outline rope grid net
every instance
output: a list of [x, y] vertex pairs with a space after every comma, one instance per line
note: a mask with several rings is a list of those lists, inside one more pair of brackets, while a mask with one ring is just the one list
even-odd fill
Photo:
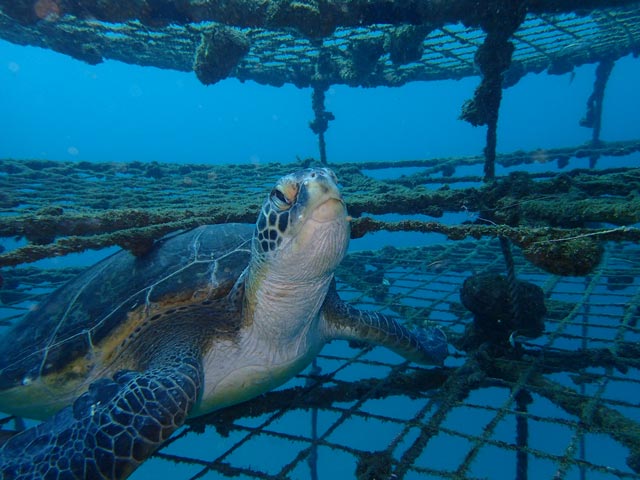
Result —
[[3, 0], [0, 4], [0, 37], [15, 43], [49, 48], [93, 64], [109, 59], [135, 64], [184, 71], [195, 71], [202, 82], [208, 84], [230, 77], [278, 86], [288, 83], [301, 87], [336, 84], [356, 86], [399, 86], [411, 81], [461, 78], [478, 74], [477, 50], [485, 38], [484, 18], [495, 10], [505, 17], [518, 8], [525, 8], [526, 15], [513, 34], [514, 51], [511, 65], [505, 75], [505, 85], [512, 85], [528, 72], [567, 73], [577, 66], [639, 53], [640, 45], [640, 8], [636, 2], [626, 1], [595, 2], [598, 9], [590, 11], [586, 2], [473, 2], [462, 0], [447, 2], [425, 1], [424, 12], [411, 2], [390, 6], [394, 2], [290, 1], [185, 2], [185, 12], [153, 10], [153, 4], [137, 9], [120, 2], [91, 2], [41, 1], [42, 9], [34, 10], [31, 1]]
[[[321, 479], [329, 475], [332, 462], [359, 478], [419, 478], [483, 478], [490, 475], [490, 455], [503, 459], [508, 479], [527, 466], [571, 479], [580, 471], [593, 478], [640, 478], [640, 414], [635, 392], [640, 388], [638, 340], [640, 252], [637, 242], [639, 208], [620, 209], [636, 200], [634, 193], [640, 186], [640, 172], [631, 168], [603, 168], [604, 162], [615, 157], [632, 158], [640, 148], [638, 142], [612, 143], [599, 144], [600, 168], [535, 174], [507, 173], [488, 186], [481, 178], [452, 175], [426, 178], [425, 172], [450, 171], [451, 165], [482, 164], [482, 157], [399, 162], [415, 166], [415, 173], [382, 180], [375, 174], [394, 169], [396, 162], [334, 165], [354, 213], [365, 216], [353, 222], [355, 238], [384, 228], [443, 233], [457, 240], [471, 234], [480, 240], [452, 241], [406, 249], [380, 245], [380, 250], [351, 252], [338, 271], [340, 295], [360, 308], [379, 310], [414, 323], [434, 322], [444, 327], [456, 351], [447, 367], [422, 370], [381, 349], [352, 348], [340, 343], [326, 347], [317, 361], [316, 373], [307, 371], [281, 389], [244, 404], [190, 422], [141, 469], [174, 468], [179, 478], [206, 478], [209, 474], [250, 478], [306, 478], [311, 468]], [[1, 201], [0, 235], [26, 237], [1, 254], [3, 326], [12, 325], [33, 303], [81, 270], [77, 267], [43, 269], [29, 266], [30, 261], [114, 244], [142, 252], [150, 240], [173, 230], [210, 222], [253, 221], [261, 199], [276, 178], [296, 165], [205, 165], [72, 163], [4, 160], [0, 164]], [[537, 267], [516, 248], [512, 256], [517, 277], [542, 287], [547, 311], [544, 334], [534, 340], [512, 339], [479, 346], [469, 328], [474, 316], [461, 304], [460, 291], [466, 277], [483, 272], [506, 272], [499, 238], [505, 234], [547, 244], [566, 244], [571, 238], [594, 239], [604, 247], [583, 277], [559, 277]], [[585, 161], [595, 153], [589, 145], [546, 152], [542, 160], [550, 163], [565, 159]], [[407, 215], [430, 213], [444, 218], [441, 222], [419, 219], [405, 225], [384, 220], [381, 214], [398, 212]], [[498, 156], [498, 163], [513, 168], [541, 157], [538, 151]], [[594, 208], [575, 213], [571, 227], [560, 216], [555, 227], [548, 220], [580, 201]], [[599, 457], [589, 446], [606, 438], [618, 460]], [[466, 223], [446, 224], [451, 211], [463, 216]], [[434, 453], [445, 447], [458, 453], [443, 459]], [[194, 452], [190, 442], [196, 434], [204, 450]], [[548, 430], [558, 433], [558, 443], [549, 445]], [[608, 224], [606, 228], [585, 229], [594, 221]], [[310, 434], [313, 411], [317, 418], [316, 435]], [[429, 212], [422, 207], [422, 200], [439, 207]], [[511, 223], [487, 223], [479, 215]], [[538, 216], [545, 205], [558, 211]], [[273, 455], [278, 444], [288, 456]], [[269, 458], [259, 456], [259, 451], [269, 451]]]
[[[446, 478], [450, 479], [525, 478], [534, 470], [539, 478], [640, 478], [640, 356], [638, 320], [640, 316], [640, 169], [614, 166], [638, 160], [640, 141], [605, 142], [599, 136], [602, 95], [615, 60], [640, 51], [640, 5], [633, 1], [577, 2], [571, 0], [408, 2], [326, 0], [199, 2], [40, 1], [0, 0], [0, 37], [16, 43], [46, 47], [94, 64], [107, 59], [193, 72], [207, 85], [229, 77], [277, 86], [287, 83], [313, 88], [314, 131], [319, 137], [321, 160], [301, 159], [292, 164], [221, 165], [65, 162], [1, 159], [0, 166], [0, 323], [2, 334], [48, 293], [85, 268], [64, 266], [64, 255], [117, 246], [141, 255], [165, 234], [205, 224], [254, 221], [265, 193], [283, 173], [326, 161], [323, 135], [333, 115], [324, 110], [324, 92], [329, 85], [399, 86], [411, 81], [483, 77], [473, 99], [463, 107], [462, 119], [489, 128], [484, 156], [331, 165], [340, 178], [353, 221], [352, 238], [365, 238], [378, 249], [351, 251], [337, 273], [341, 296], [360, 308], [380, 311], [413, 324], [435, 323], [445, 328], [454, 352], [444, 368], [422, 369], [386, 351], [336, 342], [324, 349], [314, 365], [281, 388], [253, 400], [189, 422], [140, 469], [139, 476], [161, 469], [177, 478], [322, 478], [349, 475], [359, 479]], [[495, 136], [500, 87], [509, 87], [529, 72], [566, 73], [585, 63], [598, 63], [597, 80], [582, 124], [593, 129], [592, 143], [571, 147], [496, 155]], [[463, 299], [468, 279], [492, 274], [494, 291], [504, 276], [509, 284], [503, 298], [514, 323], [493, 325], [497, 333], [489, 335]], [[427, 245], [403, 248], [390, 247], [377, 231], [426, 233]], [[535, 286], [544, 300], [544, 325], [524, 323], [531, 308], [529, 292]], [[549, 166], [547, 172], [527, 173], [516, 170], [533, 163]], [[463, 168], [485, 164], [484, 176], [460, 174]], [[1, 425], [19, 420], [0, 416]], [[537, 335], [520, 335], [532, 328]]]

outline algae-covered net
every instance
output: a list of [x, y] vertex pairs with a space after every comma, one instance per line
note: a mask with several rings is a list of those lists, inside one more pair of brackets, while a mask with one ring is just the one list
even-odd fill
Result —
[[[638, 169], [588, 169], [535, 175], [515, 173], [484, 186], [480, 177], [451, 176], [428, 180], [423, 173], [452, 164], [482, 165], [483, 157], [412, 162], [415, 174], [380, 180], [376, 174], [383, 168], [392, 177], [393, 163], [335, 165], [354, 215], [354, 234], [380, 249], [350, 252], [337, 273], [342, 297], [363, 308], [383, 311], [414, 323], [434, 322], [446, 328], [453, 350], [445, 368], [421, 369], [383, 350], [338, 343], [325, 348], [314, 366], [280, 389], [248, 402], [190, 422], [135, 474], [171, 471], [175, 478], [207, 478], [221, 475], [245, 478], [325, 478], [338, 475], [366, 478], [526, 478], [529, 470], [539, 477], [575, 478], [579, 472], [590, 478], [640, 478], [639, 336], [640, 264], [637, 223], [640, 213], [634, 193], [640, 186]], [[6, 160], [0, 163], [4, 215], [0, 220], [2, 236], [23, 236], [29, 240], [0, 255], [3, 279], [1, 294], [5, 326], [14, 323], [33, 302], [80, 270], [76, 268], [33, 268], [28, 262], [88, 248], [100, 248], [116, 244], [135, 251], [147, 249], [151, 239], [169, 231], [204, 223], [253, 220], [259, 202], [276, 177], [297, 165], [226, 166], [151, 164], [109, 164]], [[474, 317], [461, 303], [461, 290], [466, 278], [486, 272], [508, 276], [509, 262], [518, 279], [540, 286], [546, 306], [544, 334], [530, 340], [509, 329], [502, 338], [473, 331]], [[382, 229], [443, 233], [443, 237], [419, 247], [395, 248], [367, 233]], [[600, 145], [601, 162], [638, 151], [638, 143]], [[577, 156], [585, 163], [594, 151], [581, 147], [547, 152], [546, 160]], [[504, 164], [526, 162], [539, 155], [539, 151], [497, 157]], [[425, 219], [424, 213], [436, 216], [458, 211], [461, 224]], [[519, 243], [506, 262], [499, 238]], [[584, 269], [567, 277], [548, 273], [550, 259], [554, 269]], [[388, 223], [381, 214], [399, 212], [411, 219]], [[494, 472], [496, 458], [501, 459], [500, 476]], [[570, 218], [585, 225], [563, 226]], [[134, 210], [123, 207], [133, 202], [140, 207]], [[536, 246], [553, 247], [537, 253]], [[577, 255], [586, 260], [578, 267]]]
[[637, 2], [618, 0], [601, 1], [549, 0], [510, 1], [440, 0], [404, 1], [374, 0], [327, 0], [141, 1], [1, 0], [0, 5], [0, 36], [13, 42], [50, 48], [91, 63], [112, 59], [129, 63], [185, 71], [194, 71], [204, 83], [212, 83], [229, 76], [277, 86], [288, 82], [301, 87], [319, 84], [341, 84], [371, 86], [400, 85], [410, 81], [460, 78], [478, 73], [477, 48], [495, 32], [513, 33], [513, 61], [508, 72], [509, 84], [528, 72], [564, 73], [579, 65], [639, 52], [640, 11]]
[[[399, 86], [409, 81], [481, 75], [480, 85], [461, 115], [473, 125], [487, 125], [487, 146], [482, 156], [333, 164], [353, 217], [353, 248], [337, 272], [340, 295], [361, 308], [381, 311], [413, 324], [441, 324], [451, 341], [451, 354], [444, 367], [423, 369], [383, 350], [336, 342], [324, 349], [312, 367], [281, 388], [256, 399], [188, 422], [134, 476], [169, 474], [174, 478], [357, 478], [361, 479], [462, 478], [640, 478], [640, 333], [637, 323], [640, 316], [640, 169], [631, 167], [640, 156], [640, 141], [607, 142], [600, 139], [601, 108], [607, 79], [617, 58], [639, 52], [640, 4], [629, 1], [366, 1], [241, 1], [221, 2], [0, 0], [0, 36], [13, 42], [43, 46], [95, 63], [105, 58], [194, 72], [207, 84], [229, 76], [277, 85], [313, 86], [314, 132], [319, 135], [321, 160], [301, 159], [291, 164], [239, 165], [65, 162], [0, 159], [0, 295], [3, 330], [16, 323], [33, 304], [85, 267], [69, 267], [65, 255], [117, 246], [141, 255], [166, 233], [210, 223], [253, 222], [264, 195], [280, 175], [305, 166], [326, 162], [323, 134], [333, 116], [324, 110], [323, 93], [330, 84]], [[495, 134], [501, 88], [514, 84], [528, 72], [564, 73], [583, 63], [599, 63], [583, 125], [593, 129], [593, 140], [586, 145], [497, 155]], [[388, 246], [418, 231], [417, 246]], [[19, 419], [0, 418], [9, 429]]]

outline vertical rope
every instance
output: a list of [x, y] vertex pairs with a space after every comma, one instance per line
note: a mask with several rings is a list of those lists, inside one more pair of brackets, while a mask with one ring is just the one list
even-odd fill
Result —
[[486, 145], [484, 151], [485, 160], [484, 169], [484, 181], [492, 181], [495, 177], [495, 165], [497, 142], [497, 131], [498, 111], [496, 110], [495, 114], [491, 119], [487, 125]]
[[[592, 93], [587, 101], [587, 109], [586, 116], [580, 120], [580, 125], [588, 128], [592, 128], [592, 145], [597, 146], [600, 142], [602, 114], [604, 95], [607, 83], [615, 63], [613, 59], [608, 58], [601, 61], [596, 68], [596, 76]], [[594, 168], [600, 155], [595, 153], [590, 156], [590, 168]]]
[[[584, 352], [588, 347], [589, 323], [590, 307], [590, 303], [584, 302], [584, 310], [583, 319], [581, 327], [581, 347]], [[579, 457], [582, 461], [586, 459], [586, 442], [585, 437], [583, 434], [579, 441]], [[582, 463], [579, 467], [579, 480], [586, 480], [586, 469]], [[585, 382], [580, 383], [580, 394], [584, 396], [587, 395]], [[585, 277], [585, 291], [591, 282], [591, 277]]]
[[502, 98], [502, 90], [504, 74], [509, 68], [515, 48], [510, 38], [524, 21], [526, 14], [525, 2], [515, 2], [508, 0], [497, 0], [487, 3], [485, 9], [477, 12], [480, 19], [480, 24], [486, 35], [484, 41], [478, 48], [475, 55], [475, 60], [479, 66], [482, 76], [481, 82], [474, 92], [474, 97], [463, 105], [461, 118], [475, 126], [487, 125], [487, 132], [486, 145], [484, 151], [485, 156], [484, 175], [485, 182], [492, 182], [495, 177], [495, 165], [497, 138], [497, 127], [499, 110]]
[[[310, 452], [307, 460], [310, 470], [310, 480], [318, 480], [318, 472], [317, 468], [318, 462], [318, 454], [317, 450], [318, 432], [317, 426], [318, 420], [318, 409], [314, 406], [311, 410], [311, 438], [312, 442]], [[312, 364], [310, 373], [313, 378], [319, 375], [321, 371], [317, 364], [317, 360], [315, 358]], [[316, 382], [313, 380], [309, 379], [306, 384], [309, 385]]]
[[528, 454], [526, 450], [528, 447], [528, 420], [526, 415], [528, 410], [528, 405], [532, 402], [532, 398], [530, 394], [527, 390], [519, 390], [516, 396], [516, 411], [519, 413], [516, 417], [516, 443], [518, 448], [516, 455], [516, 480], [528, 480]]
[[320, 158], [322, 164], [326, 165], [327, 163], [325, 133], [328, 128], [328, 122], [335, 119], [335, 117], [332, 113], [325, 110], [325, 92], [328, 88], [328, 85], [321, 86], [317, 85], [313, 87], [312, 100], [312, 107], [315, 116], [313, 121], [309, 124], [312, 131], [318, 135]]
[[516, 324], [520, 318], [520, 306], [517, 280], [515, 272], [515, 266], [512, 255], [510, 241], [505, 237], [499, 237], [502, 251], [505, 261], [507, 269], [507, 277], [509, 292], [510, 307], [513, 319]]

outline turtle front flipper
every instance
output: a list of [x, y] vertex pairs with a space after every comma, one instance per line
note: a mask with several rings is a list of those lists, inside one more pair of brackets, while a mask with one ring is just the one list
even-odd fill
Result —
[[177, 358], [175, 351], [172, 362], [165, 358], [165, 362], [141, 372], [123, 371], [116, 374], [113, 379], [99, 379], [70, 406], [64, 409], [47, 421], [12, 437], [0, 449], [0, 478], [23, 479], [124, 479], [161, 445], [184, 421], [197, 400], [203, 380], [201, 361], [195, 355]]
[[402, 356], [417, 363], [441, 365], [448, 354], [446, 334], [439, 328], [435, 327], [408, 329], [393, 319], [379, 313], [359, 310], [342, 301], [336, 292], [334, 283], [329, 292], [323, 306], [326, 334], [329, 340], [338, 339], [362, 341], [388, 348]]

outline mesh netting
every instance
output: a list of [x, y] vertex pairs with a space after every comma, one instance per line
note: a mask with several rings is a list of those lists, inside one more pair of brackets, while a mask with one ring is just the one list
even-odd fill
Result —
[[[544, 288], [548, 311], [545, 336], [498, 355], [476, 350], [470, 356], [458, 350], [442, 369], [422, 370], [382, 349], [351, 348], [339, 342], [324, 349], [315, 366], [279, 390], [244, 404], [190, 422], [135, 474], [140, 478], [157, 471], [172, 472], [174, 478], [212, 478], [220, 474], [245, 478], [328, 478], [339, 474], [361, 478], [502, 478], [526, 478], [527, 468], [538, 478], [574, 478], [582, 471], [590, 478], [639, 478], [640, 431], [638, 329], [640, 290], [640, 249], [637, 244], [608, 244], [603, 263], [587, 278], [564, 278], [545, 274], [515, 254], [518, 276]], [[410, 323], [428, 319], [445, 327], [454, 345], [459, 345], [472, 316], [460, 305], [459, 290], [464, 279], [472, 273], [504, 270], [504, 261], [497, 241], [447, 243], [407, 249], [386, 248], [349, 254], [338, 274], [341, 295], [359, 307], [403, 315]]]
[[[185, 11], [181, 14], [168, 12], [122, 12], [105, 2], [82, 2], [87, 10], [73, 7], [74, 3], [40, 1], [41, 10], [17, 6], [14, 1], [0, 5], [0, 37], [16, 43], [50, 48], [92, 63], [113, 59], [129, 63], [185, 71], [195, 71], [203, 82], [212, 83], [228, 76], [278, 86], [288, 82], [300, 86], [339, 84], [373, 86], [395, 86], [418, 80], [451, 79], [480, 74], [475, 53], [484, 40], [489, 16], [500, 27], [501, 16], [508, 17], [517, 3], [437, 2], [421, 10], [401, 2], [388, 12], [390, 3], [381, 2], [380, 6], [348, 2], [336, 6], [332, 16], [319, 10], [322, 15], [316, 17], [313, 9], [334, 7], [331, 1], [323, 8], [315, 2], [261, 2], [259, 7], [247, 1], [212, 12]], [[565, 73], [579, 65], [638, 53], [640, 42], [640, 10], [635, 2], [610, 2], [631, 5], [617, 8], [572, 11], [572, 2], [558, 2], [545, 7], [532, 6], [512, 38], [515, 47], [512, 63], [505, 75], [505, 84], [512, 84], [527, 72]]]
[[[435, 322], [446, 329], [454, 352], [444, 368], [421, 369], [385, 350], [337, 342], [325, 348], [314, 366], [278, 390], [203, 418], [191, 420], [134, 477], [171, 472], [174, 478], [326, 478], [345, 475], [360, 478], [527, 478], [527, 471], [539, 478], [640, 478], [639, 350], [640, 256], [635, 225], [640, 211], [635, 204], [640, 174], [632, 168], [606, 169], [607, 162], [618, 154], [629, 161], [637, 155], [637, 141], [548, 151], [540, 160], [540, 151], [499, 156], [498, 163], [512, 167], [533, 161], [576, 161], [600, 155], [599, 169], [498, 176], [494, 185], [482, 185], [481, 177], [455, 176], [450, 165], [481, 165], [481, 157], [336, 165], [350, 206], [380, 223], [355, 222], [356, 237], [382, 228], [444, 233], [455, 239], [477, 234], [478, 241], [455, 241], [431, 234], [417, 241], [424, 246], [401, 248], [387, 246], [402, 238], [365, 235], [368, 251], [351, 251], [338, 273], [341, 297], [362, 308], [378, 310], [411, 323]], [[27, 236], [0, 256], [5, 266], [1, 294], [4, 327], [14, 324], [34, 302], [82, 269], [54, 261], [56, 255], [117, 244], [136, 250], [137, 243], [189, 225], [230, 220], [253, 221], [258, 204], [276, 177], [301, 165], [262, 165], [228, 166], [152, 164], [106, 164], [3, 160], [2, 237]], [[497, 236], [537, 234], [556, 231], [558, 239], [537, 240], [544, 245], [567, 244], [574, 239], [611, 239], [587, 273], [580, 277], [551, 275], [523, 258], [520, 248], [512, 251], [516, 277], [542, 287], [546, 304], [545, 333], [534, 341], [514, 334], [509, 342], [492, 345], [472, 340], [473, 315], [461, 305], [460, 290], [465, 279], [478, 273], [508, 271]], [[397, 212], [412, 215], [412, 223], [395, 223], [376, 215]], [[584, 224], [606, 218], [619, 224], [586, 231]], [[589, 244], [578, 244], [569, 259], [588, 256]], [[481, 213], [512, 224], [493, 225], [478, 217]], [[50, 259], [36, 268], [24, 263], [41, 258]], [[443, 215], [437, 223], [416, 214]], [[441, 211], [426, 210], [422, 202], [435, 204]], [[535, 216], [556, 204], [558, 212]], [[434, 170], [443, 170], [451, 175], [433, 177]], [[555, 218], [562, 225], [549, 227], [548, 218]], [[557, 214], [567, 211], [574, 224]], [[569, 210], [583, 204], [594, 209]]]
[[[28, 241], [9, 252], [0, 253], [0, 266], [10, 266], [56, 256], [117, 245], [141, 254], [157, 239], [170, 232], [199, 225], [228, 222], [253, 222], [264, 195], [278, 178], [290, 170], [309, 165], [308, 161], [287, 165], [180, 165], [170, 164], [63, 162], [2, 160], [0, 164], [0, 237], [22, 236]], [[380, 221], [370, 215], [353, 223], [352, 231], [355, 238], [377, 230], [439, 232], [457, 240], [469, 236], [505, 236], [523, 247], [531, 247], [549, 240], [556, 241], [578, 235], [596, 235], [603, 239], [638, 241], [639, 230], [623, 226], [640, 222], [640, 201], [634, 193], [640, 188], [640, 173], [634, 168], [592, 170], [574, 169], [559, 177], [552, 171], [533, 174], [519, 173], [501, 177], [494, 184], [483, 186], [481, 176], [454, 176], [456, 168], [482, 164], [482, 156], [394, 162], [373, 162], [332, 166], [340, 176], [352, 215], [394, 213], [440, 217], [446, 212], [464, 214], [464, 220], [474, 220], [479, 214], [492, 217], [491, 221], [452, 225], [408, 217], [400, 222]], [[629, 157], [640, 151], [640, 143], [632, 141], [543, 151], [521, 152], [498, 156], [498, 163], [510, 169], [530, 163], [566, 162], [570, 159]], [[416, 168], [412, 174], [389, 175], [395, 168]], [[597, 222], [620, 226], [592, 228]]]
[[[507, 478], [526, 478], [527, 464], [536, 478], [573, 478], [581, 471], [589, 478], [640, 478], [624, 461], [636, 467], [640, 451], [637, 358], [640, 251], [637, 245], [609, 245], [604, 263], [589, 279], [549, 277], [515, 256], [519, 276], [544, 288], [549, 310], [545, 335], [519, 353], [493, 359], [479, 352], [472, 356], [457, 355], [448, 368], [423, 371], [383, 351], [330, 347], [318, 358], [317, 369], [297, 377], [297, 384], [206, 419], [195, 421], [159, 452], [156, 462], [181, 462], [185, 478], [205, 478], [208, 471], [257, 478], [330, 478], [331, 474], [360, 478]], [[363, 308], [415, 314], [415, 318], [428, 318], [445, 326], [454, 339], [471, 319], [459, 302], [460, 283], [472, 272], [505, 270], [497, 241], [352, 253], [340, 273], [342, 295]], [[368, 291], [378, 291], [376, 302], [364, 293], [361, 276], [353, 277], [349, 268], [357, 263], [373, 267]], [[194, 456], [185, 450], [187, 440], [210, 422], [204, 436], [195, 440], [208, 446]], [[267, 444], [269, 457], [282, 446], [282, 454], [273, 459], [259, 454]]]

